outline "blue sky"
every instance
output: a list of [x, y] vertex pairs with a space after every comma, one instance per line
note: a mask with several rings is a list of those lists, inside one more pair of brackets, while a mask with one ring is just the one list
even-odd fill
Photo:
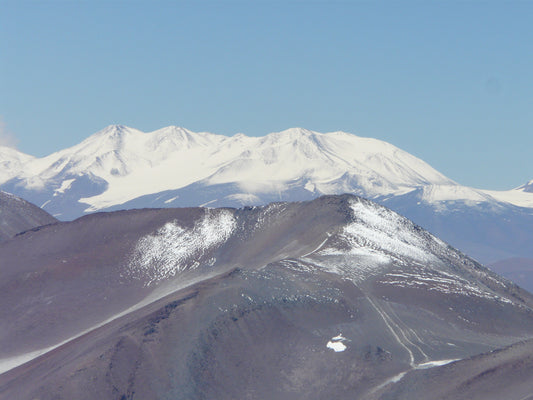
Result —
[[109, 124], [118, 123], [148, 131], [171, 125], [228, 135], [240, 132], [254, 136], [298, 126], [320, 131], [341, 130], [385, 140], [417, 156], [459, 183], [485, 189], [511, 189], [533, 178], [533, 2], [487, 2], [269, 1], [12, 1], [0, 0], [0, 140], [15, 142], [19, 150], [39, 157], [75, 144]]

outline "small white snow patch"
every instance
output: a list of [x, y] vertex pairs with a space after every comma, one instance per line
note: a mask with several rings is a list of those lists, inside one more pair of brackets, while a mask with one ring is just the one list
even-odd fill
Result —
[[59, 188], [54, 191], [54, 195], [52, 196], [56, 196], [59, 194], [64, 194], [66, 190], [68, 190], [71, 186], [75, 179], [66, 179], [68, 180], [64, 180]]
[[174, 197], [173, 197], [169, 199], [164, 201], [165, 204], [168, 204], [172, 202], [178, 198], [180, 196], [176, 196]]
[[214, 203], [214, 202], [218, 201], [218, 199], [214, 199], [200, 205], [199, 207], [206, 207], [210, 204]]
[[315, 192], [316, 187], [315, 184], [311, 183], [312, 182], [307, 182], [304, 187], [306, 190], [312, 193]]
[[427, 369], [440, 366], [446, 365], [459, 360], [460, 359], [447, 359], [445, 360], [439, 360], [431, 361], [419, 364], [414, 368], [416, 369]]
[[326, 347], [335, 351], [336, 352], [342, 352], [348, 347], [342, 342], [346, 340], [347, 339], [341, 335], [343, 334], [339, 334], [339, 335], [334, 337], [327, 343]]

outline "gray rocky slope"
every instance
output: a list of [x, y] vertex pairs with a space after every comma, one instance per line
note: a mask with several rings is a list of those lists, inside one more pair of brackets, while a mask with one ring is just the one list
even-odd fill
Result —
[[[533, 296], [485, 268], [401, 216], [375, 203], [353, 196], [324, 196], [310, 202], [274, 203], [267, 206], [239, 209], [208, 209], [204, 208], [141, 210], [94, 214], [74, 221], [44, 227], [0, 244], [0, 366], [0, 398], [79, 399], [310, 399], [471, 398], [522, 400], [533, 391], [533, 370], [531, 360], [533, 329]], [[484, 384], [491, 375], [498, 391], [489, 392]], [[507, 368], [520, 371], [520, 383]]]
[[56, 222], [58, 221], [45, 211], [38, 207], [18, 197], [6, 192], [0, 191], [0, 241], [8, 239], [14, 236], [18, 233], [40, 226]]

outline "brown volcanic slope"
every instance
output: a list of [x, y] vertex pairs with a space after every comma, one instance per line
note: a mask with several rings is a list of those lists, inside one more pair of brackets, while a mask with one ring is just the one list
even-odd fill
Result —
[[[533, 393], [530, 342], [518, 343], [533, 337], [533, 297], [453, 249], [404, 218], [372, 202], [346, 195], [323, 197], [310, 202], [280, 203], [245, 209], [182, 209], [142, 210], [91, 215], [72, 222], [52, 225], [0, 244], [0, 362], [0, 398], [35, 399], [95, 399], [323, 399], [427, 398], [424, 390], [431, 390], [435, 398], [469, 399], [473, 398], [522, 400], [525, 393]], [[492, 370], [497, 391], [485, 391]], [[520, 371], [520, 384], [507, 367]], [[461, 360], [441, 366], [449, 360]]]
[[53, 223], [58, 221], [54, 217], [38, 207], [22, 199], [6, 192], [0, 191], [0, 241], [8, 239], [23, 231], [44, 225]]

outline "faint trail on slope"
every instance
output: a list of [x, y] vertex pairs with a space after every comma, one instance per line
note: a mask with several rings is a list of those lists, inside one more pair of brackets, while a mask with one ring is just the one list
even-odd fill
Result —
[[372, 389], [369, 393], [372, 394], [376, 393], [378, 391], [391, 383], [396, 383], [400, 381], [411, 369], [402, 372], [390, 378], [389, 378], [379, 385]]
[[394, 321], [392, 321], [390, 317], [378, 306], [372, 300], [367, 294], [366, 297], [369, 302], [373, 307], [379, 314], [385, 323], [387, 327], [392, 334], [401, 346], [405, 348], [409, 355], [410, 361], [410, 366], [413, 367], [415, 366], [413, 353], [409, 347], [402, 341], [398, 335], [395, 330], [391, 325], [395, 325], [401, 333], [401, 330]]
[[[425, 361], [429, 361], [429, 358], [425, 352], [421, 348], [421, 347], [411, 341], [409, 337], [410, 335], [414, 336], [419, 343], [424, 343], [416, 333], [416, 332], [404, 323], [398, 316], [391, 307], [388, 307], [388, 311], [387, 316], [391, 319], [398, 330], [405, 340], [407, 342], [416, 348], [419, 352]], [[403, 328], [399, 326], [402, 324]]]
[[308, 256], [316, 252], [322, 248], [327, 241], [331, 236], [331, 233], [325, 233], [327, 234], [327, 238], [321, 243], [315, 249], [308, 253], [301, 256], [300, 258], [303, 258]]

